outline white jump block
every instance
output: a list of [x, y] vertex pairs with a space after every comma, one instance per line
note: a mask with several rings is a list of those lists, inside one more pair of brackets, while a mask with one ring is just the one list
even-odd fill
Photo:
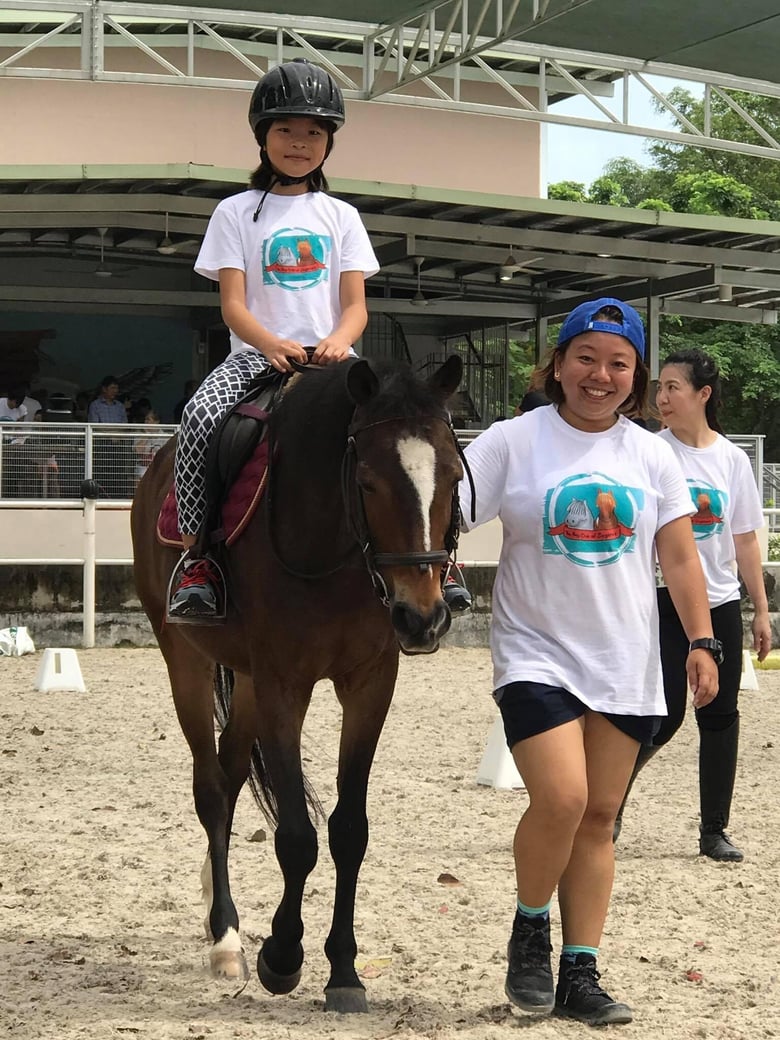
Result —
[[477, 771], [476, 782], [481, 785], [490, 786], [500, 789], [524, 789], [525, 785], [517, 769], [511, 754], [506, 744], [502, 720], [498, 716], [494, 722], [489, 733], [486, 748]]
[[87, 692], [83, 679], [76, 651], [70, 648], [48, 648], [44, 650], [35, 681], [35, 689], [42, 692], [68, 691]]
[[755, 691], [759, 690], [759, 686], [750, 651], [744, 649], [743, 654], [742, 672], [740, 683], [740, 690], [744, 690]]

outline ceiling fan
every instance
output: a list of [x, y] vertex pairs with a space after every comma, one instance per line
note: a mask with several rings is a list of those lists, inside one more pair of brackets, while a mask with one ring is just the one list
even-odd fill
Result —
[[544, 258], [542, 257], [530, 257], [522, 260], [518, 260], [510, 248], [509, 254], [499, 267], [498, 272], [498, 280], [501, 282], [510, 282], [516, 272], [520, 271]]
[[96, 268], [91, 272], [93, 276], [101, 278], [108, 278], [124, 274], [135, 269], [135, 265], [121, 266], [109, 266], [105, 261], [105, 241], [108, 231], [108, 227], [99, 227], [97, 230], [100, 237], [100, 260]]
[[424, 294], [421, 287], [421, 268], [426, 258], [418, 255], [413, 257], [412, 259], [416, 267], [416, 290], [409, 302], [414, 306], [421, 308], [444, 301], [458, 299], [462, 298], [465, 294], [464, 289], [456, 293], [448, 293], [431, 297]]
[[176, 241], [172, 240], [169, 234], [169, 213], [165, 212], [164, 237], [156, 248], [156, 252], [161, 255], [168, 256], [176, 254], [181, 249], [187, 246], [196, 245], [200, 244], [200, 239], [194, 238], [187, 238]]

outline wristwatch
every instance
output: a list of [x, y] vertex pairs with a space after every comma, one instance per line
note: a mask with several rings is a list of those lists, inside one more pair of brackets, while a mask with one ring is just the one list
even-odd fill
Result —
[[700, 638], [692, 641], [689, 645], [689, 653], [694, 650], [699, 649], [705, 649], [711, 653], [717, 665], [721, 665], [724, 659], [723, 647], [721, 641], [713, 638]]

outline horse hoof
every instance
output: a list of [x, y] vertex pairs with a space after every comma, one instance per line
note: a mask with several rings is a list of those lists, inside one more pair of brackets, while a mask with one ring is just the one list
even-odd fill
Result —
[[365, 989], [361, 987], [333, 987], [325, 989], [325, 1010], [344, 1014], [361, 1013], [368, 1013], [368, 1007]]
[[261, 983], [268, 992], [277, 995], [282, 995], [292, 992], [299, 984], [301, 977], [301, 968], [289, 975], [278, 974], [269, 967], [263, 955], [263, 949], [258, 952], [257, 965], [257, 972]]
[[248, 968], [239, 936], [235, 929], [229, 927], [222, 939], [211, 948], [209, 956], [210, 971], [213, 977], [245, 981], [249, 976]]
[[249, 970], [243, 951], [226, 951], [212, 951], [210, 958], [210, 969], [212, 977], [216, 978], [243, 981], [249, 980]]

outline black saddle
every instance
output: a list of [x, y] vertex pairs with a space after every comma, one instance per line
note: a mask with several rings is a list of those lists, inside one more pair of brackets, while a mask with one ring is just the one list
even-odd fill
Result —
[[199, 537], [199, 548], [206, 550], [211, 545], [225, 539], [221, 521], [221, 509], [230, 489], [264, 437], [267, 433], [269, 418], [289, 374], [269, 369], [253, 379], [244, 395], [234, 404], [218, 425], [208, 447], [206, 458], [206, 494], [207, 504], [204, 524]]

